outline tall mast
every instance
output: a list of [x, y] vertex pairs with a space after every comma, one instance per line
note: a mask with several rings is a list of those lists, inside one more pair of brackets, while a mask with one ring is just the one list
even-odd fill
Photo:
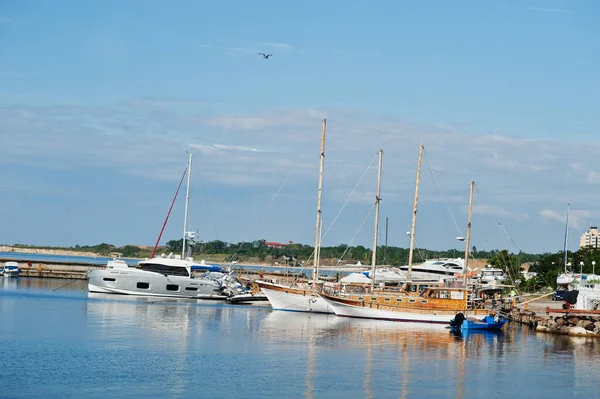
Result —
[[387, 264], [387, 259], [388, 241], [388, 217], [386, 217], [385, 234], [385, 241], [384, 260], [384, 264]]
[[468, 210], [468, 218], [467, 231], [465, 241], [465, 248], [464, 271], [464, 282], [465, 290], [467, 289], [468, 277], [469, 248], [470, 242], [471, 226], [472, 208], [474, 187], [475, 183], [474, 180], [471, 180], [470, 185], [469, 207]]
[[566, 220], [565, 235], [563, 252], [564, 260], [563, 258], [564, 268], [564, 272], [566, 275], [567, 271], [567, 265], [568, 257], [567, 252], [568, 232], [568, 227], [570, 208], [570, 203], [568, 203], [567, 215]]
[[185, 207], [184, 222], [183, 237], [181, 258], [185, 260], [186, 241], [187, 223], [188, 215], [189, 197], [190, 181], [191, 171], [192, 157], [192, 153], [189, 154], [188, 169], [186, 196]]
[[313, 273], [312, 277], [313, 281], [313, 290], [316, 286], [318, 261], [317, 256], [318, 256], [317, 252], [320, 245], [320, 236], [321, 214], [322, 186], [323, 188], [323, 175], [325, 151], [326, 119], [322, 119], [322, 136], [321, 141], [320, 164], [319, 174], [318, 193], [317, 211], [316, 220], [315, 248], [315, 254], [313, 260]]
[[377, 190], [375, 206], [374, 236], [371, 266], [372, 266], [371, 277], [372, 275], [371, 284], [371, 293], [373, 293], [374, 289], [376, 262], [377, 245], [378, 231], [379, 209], [379, 204], [381, 199], [380, 196], [381, 174], [383, 150], [381, 148], [379, 152], [378, 178], [377, 179]]
[[414, 200], [412, 221], [410, 234], [410, 238], [409, 257], [408, 264], [407, 281], [411, 281], [412, 267], [413, 254], [414, 246], [414, 240], [416, 223], [417, 209], [419, 188], [420, 176], [420, 172], [422, 159], [422, 155], [424, 148], [421, 144], [419, 153], [415, 192]]

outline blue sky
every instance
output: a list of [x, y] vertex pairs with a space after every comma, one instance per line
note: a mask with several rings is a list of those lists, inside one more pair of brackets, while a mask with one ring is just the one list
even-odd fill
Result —
[[[313, 244], [321, 118], [328, 120], [323, 208], [324, 225], [329, 226], [366, 169], [366, 174], [323, 242], [329, 246], [353, 240], [353, 244], [372, 245], [372, 215], [359, 231], [374, 201], [376, 161], [367, 169], [378, 149], [384, 148], [381, 223], [389, 216], [389, 245], [407, 246], [419, 143], [426, 147], [417, 225], [417, 245], [434, 249], [461, 248], [454, 238], [465, 233], [468, 180], [477, 180], [472, 244], [481, 249], [503, 248], [533, 252], [561, 250], [567, 202], [571, 202], [572, 249], [578, 245], [578, 236], [588, 225], [600, 222], [600, 179], [595, 162], [599, 152], [600, 66], [600, 4], [592, 0], [420, 1], [313, 1], [293, 2], [271, 1], [98, 1], [4, 1], [0, 7], [0, 128], [0, 207], [5, 228], [0, 229], [0, 244], [26, 243], [42, 245], [125, 244], [154, 244], [187, 159], [186, 150], [195, 154], [192, 176], [191, 225], [203, 239], [293, 241]], [[182, 235], [183, 194], [181, 195], [162, 242]], [[257, 52], [273, 53], [266, 61]]]

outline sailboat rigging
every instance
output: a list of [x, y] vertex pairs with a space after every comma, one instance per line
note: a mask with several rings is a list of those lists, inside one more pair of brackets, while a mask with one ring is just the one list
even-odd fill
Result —
[[[332, 306], [336, 315], [340, 316], [408, 322], [442, 323], [447, 324], [454, 315], [467, 309], [474, 315], [481, 315], [488, 314], [488, 310], [476, 306], [468, 301], [469, 288], [466, 286], [462, 288], [432, 287], [426, 288], [417, 296], [404, 293], [392, 292], [383, 290], [376, 293], [343, 295], [332, 293], [321, 293], [322, 297]], [[470, 230], [471, 215], [468, 219], [468, 230]], [[470, 203], [470, 210], [472, 206], [472, 192], [471, 190]], [[468, 257], [468, 242], [466, 252]]]
[[381, 148], [379, 151], [378, 173], [377, 184], [377, 189], [375, 207], [374, 236], [372, 256], [371, 286], [370, 288], [372, 293], [374, 292], [375, 274], [377, 254], [378, 225], [379, 217], [379, 206], [381, 199], [381, 181], [382, 163], [383, 151]]
[[[170, 254], [154, 257], [140, 261], [135, 267], [131, 267], [122, 259], [115, 259], [108, 261], [106, 269], [88, 271], [88, 291], [93, 292], [150, 296], [175, 297], [201, 299], [218, 299], [225, 300], [236, 294], [246, 294], [246, 290], [232, 274], [223, 273], [219, 266], [207, 264], [203, 262], [197, 263], [190, 257], [185, 258], [186, 242], [187, 238], [193, 239], [193, 235], [187, 232], [187, 225], [192, 154], [190, 154], [187, 168], [188, 178], [182, 252], [182, 256]], [[207, 272], [196, 277], [194, 271], [202, 271]], [[183, 175], [178, 188], [180, 188], [183, 180]]]
[[[471, 318], [468, 316], [470, 311], [469, 300], [468, 296], [465, 305], [464, 313], [458, 313], [450, 322], [450, 326], [455, 329], [460, 329], [464, 331], [469, 330], [499, 330], [508, 320], [495, 315], [486, 315], [481, 319]], [[472, 215], [473, 197], [475, 182], [471, 179], [470, 187], [467, 231], [465, 241], [465, 254], [464, 263], [465, 267], [463, 275], [463, 278], [465, 290], [468, 290], [469, 286], [469, 273], [468, 266], [470, 250], [471, 221]]]
[[265, 294], [274, 310], [280, 310], [302, 312], [327, 313], [334, 313], [329, 304], [317, 295], [318, 279], [318, 266], [320, 254], [320, 244], [322, 221], [322, 213], [321, 208], [323, 185], [323, 177], [325, 153], [326, 119], [322, 120], [319, 178], [317, 198], [317, 209], [315, 233], [315, 246], [313, 254], [313, 261], [312, 282], [311, 287], [306, 287], [278, 284], [261, 280], [256, 280], [255, 282]]

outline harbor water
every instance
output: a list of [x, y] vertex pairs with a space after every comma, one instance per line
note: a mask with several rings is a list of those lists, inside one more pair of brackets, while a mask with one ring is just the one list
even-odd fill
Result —
[[309, 398], [504, 398], [508, 396], [528, 398], [600, 398], [600, 342], [596, 339], [546, 335], [512, 323], [501, 333], [474, 333], [458, 337], [442, 326], [339, 318], [333, 315], [275, 312], [265, 305], [241, 306], [209, 301], [173, 300], [87, 293], [84, 281], [25, 278], [0, 278], [0, 397], [5, 398]]

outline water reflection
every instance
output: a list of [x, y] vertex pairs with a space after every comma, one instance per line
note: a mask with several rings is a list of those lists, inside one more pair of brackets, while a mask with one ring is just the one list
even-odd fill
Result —
[[47, 290], [58, 291], [62, 290], [67, 291], [81, 291], [87, 289], [87, 280], [75, 279], [65, 280], [67, 279], [47, 278], [41, 278], [23, 277], [13, 278], [1, 277], [2, 281], [1, 289], [10, 290], [20, 289], [41, 290]]
[[[499, 392], [515, 392], [524, 397], [596, 397], [600, 375], [596, 366], [600, 358], [600, 340], [541, 334], [512, 323], [501, 333], [477, 332], [455, 335], [443, 326], [341, 318], [331, 315], [274, 312], [260, 308], [182, 299], [167, 299], [80, 293], [75, 283], [55, 291], [68, 281], [31, 280], [24, 286], [18, 278], [16, 291], [12, 285], [0, 287], [0, 332], [5, 338], [0, 365], [30, 371], [17, 374], [14, 380], [3, 382], [3, 396], [42, 397], [86, 396], [90, 398], [127, 395], [132, 398], [165, 397], [243, 397], [259, 395], [266, 399], [286, 397], [411, 398], [420, 396], [454, 398], [498, 397]], [[31, 384], [31, 375], [35, 375], [37, 384]]]
[[[457, 393], [457, 398], [462, 398], [464, 379], [464, 361], [467, 345], [477, 348], [485, 344], [496, 344], [499, 337], [482, 334], [456, 337], [442, 325], [397, 323], [381, 321], [339, 318], [331, 315], [303, 314], [288, 312], [271, 312], [261, 322], [261, 333], [263, 338], [274, 344], [306, 349], [305, 398], [312, 398], [315, 394], [315, 387], [326, 385], [329, 378], [335, 378], [335, 372], [327, 372], [326, 368], [331, 362], [326, 355], [333, 346], [340, 351], [362, 352], [358, 359], [354, 359], [353, 363], [361, 368], [357, 375], [362, 375], [362, 386], [365, 398], [377, 397], [382, 388], [382, 375], [388, 383], [385, 387], [399, 393], [399, 398], [408, 398], [423, 388], [414, 387], [414, 382], [421, 378], [423, 362], [431, 361], [434, 368], [449, 364], [458, 366], [450, 368], [456, 372], [447, 381], [452, 391]], [[395, 382], [393, 387], [388, 386], [390, 380]], [[353, 364], [343, 364], [346, 369]], [[443, 372], [448, 375], [448, 369]]]
[[[134, 329], [139, 330], [143, 337], [160, 341], [166, 342], [170, 345], [185, 348], [190, 338], [202, 335], [204, 326], [208, 324], [218, 325], [224, 332], [231, 328], [228, 321], [231, 317], [232, 309], [213, 306], [218, 303], [206, 303], [202, 307], [195, 301], [187, 299], [171, 299], [147, 297], [125, 296], [97, 293], [88, 293], [86, 306], [89, 323], [96, 328], [98, 328], [105, 338], [129, 337]], [[203, 319], [204, 323], [191, 323], [197, 319]]]
[[16, 289], [20, 279], [18, 276], [17, 278], [11, 277], [1, 276], [3, 277], [0, 277], [2, 281], [2, 287], [3, 289], [12, 290]]

